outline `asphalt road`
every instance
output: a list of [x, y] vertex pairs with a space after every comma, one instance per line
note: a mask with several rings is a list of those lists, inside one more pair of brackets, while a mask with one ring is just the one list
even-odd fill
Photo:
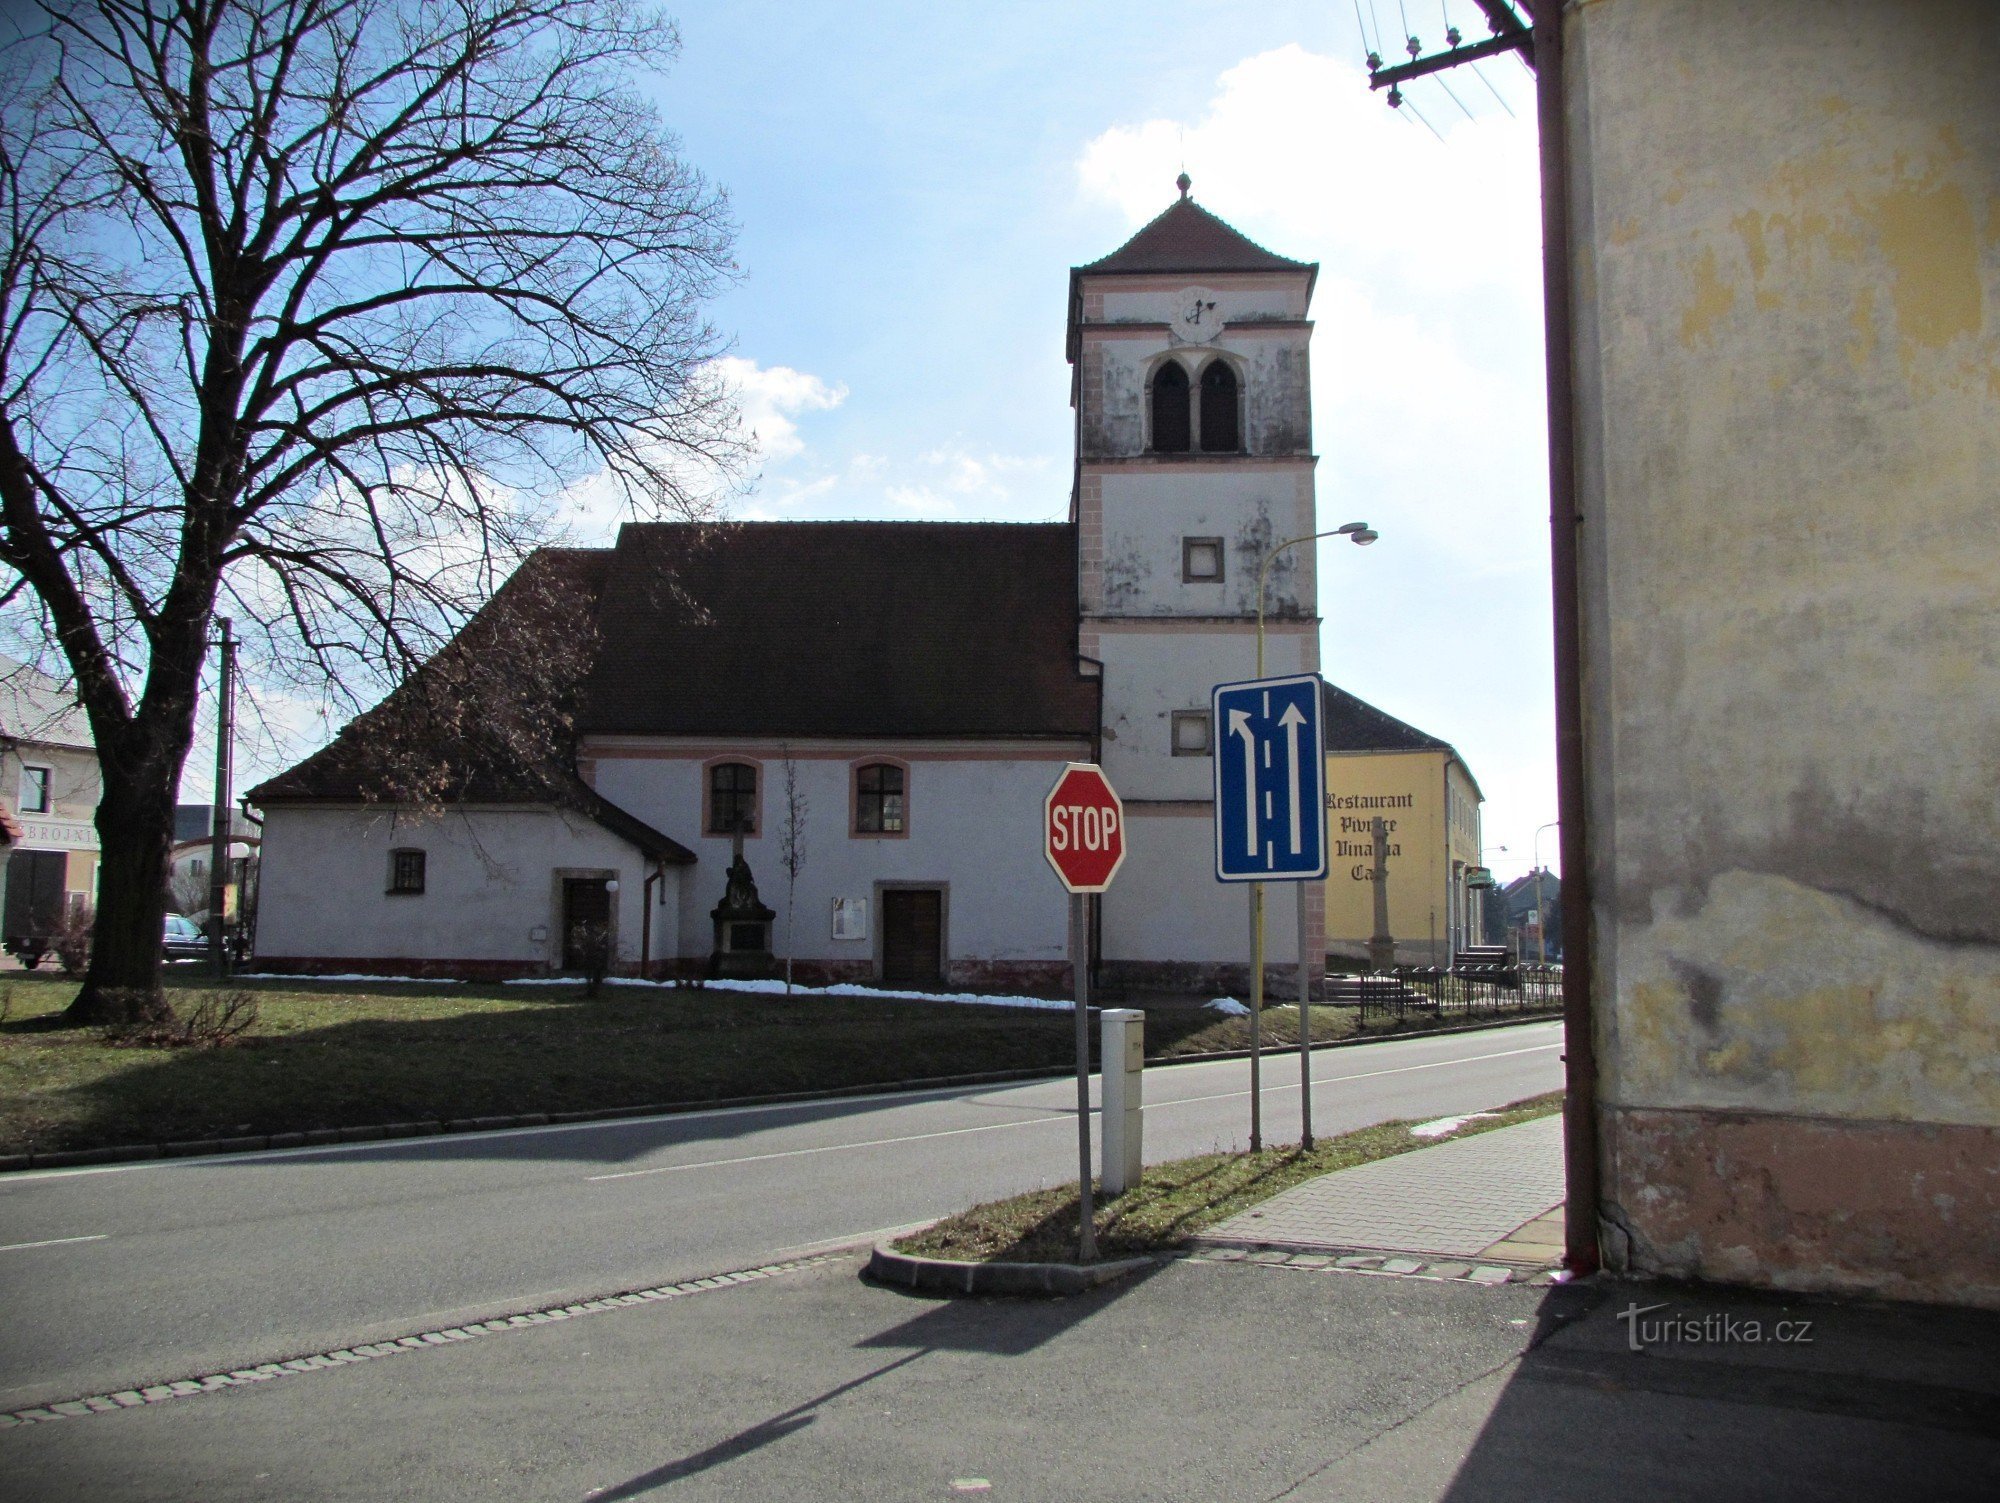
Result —
[[[928, 1219], [968, 1204], [1065, 1179], [1075, 1166], [1074, 1082], [1058, 1080], [365, 1145], [11, 1175], [0, 1181], [0, 1410], [284, 1358], [768, 1261], [788, 1251]], [[1541, 1024], [1319, 1052], [1314, 1058], [1315, 1124], [1324, 1135], [1395, 1118], [1430, 1118], [1488, 1107], [1561, 1086], [1561, 1026]], [[1147, 1071], [1146, 1153], [1154, 1161], [1240, 1143], [1248, 1136], [1248, 1065], [1236, 1060]], [[1266, 1140], [1297, 1137], [1299, 1069], [1294, 1053], [1266, 1061]]]

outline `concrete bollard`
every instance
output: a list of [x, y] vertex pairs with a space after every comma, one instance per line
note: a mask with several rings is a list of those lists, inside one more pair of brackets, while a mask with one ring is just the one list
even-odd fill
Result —
[[1144, 1012], [1136, 1009], [1106, 1009], [1101, 1012], [1102, 1189], [1107, 1196], [1119, 1194], [1138, 1184], [1142, 1173], [1142, 1077], [1144, 1054]]

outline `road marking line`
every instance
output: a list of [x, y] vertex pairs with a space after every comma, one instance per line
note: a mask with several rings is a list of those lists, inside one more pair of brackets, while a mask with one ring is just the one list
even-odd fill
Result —
[[85, 1236], [52, 1239], [0, 1246], [0, 1252], [22, 1250], [107, 1240], [109, 1234], [93, 1234]]
[[[843, 1143], [822, 1145], [585, 1176], [587, 1184], [776, 1160], [923, 1141], [1030, 1126], [1062, 1124], [1069, 1112], [1027, 1119]], [[1549, 1044], [1476, 1056], [1466, 1059], [1439, 1061], [1316, 1079], [1315, 1084], [1328, 1084], [1460, 1065], [1559, 1049], [1561, 1044]], [[1248, 1096], [1248, 1089], [1149, 1103], [1149, 1109], [1156, 1110]], [[1299, 1090], [1298, 1084], [1268, 1086], [1266, 1091]]]

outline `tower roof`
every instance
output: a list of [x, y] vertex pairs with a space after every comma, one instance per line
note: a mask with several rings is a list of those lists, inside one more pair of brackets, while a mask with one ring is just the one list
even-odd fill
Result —
[[1123, 246], [1101, 259], [1075, 268], [1078, 274], [1250, 271], [1316, 271], [1316, 264], [1297, 261], [1268, 251], [1184, 195], [1131, 237]]

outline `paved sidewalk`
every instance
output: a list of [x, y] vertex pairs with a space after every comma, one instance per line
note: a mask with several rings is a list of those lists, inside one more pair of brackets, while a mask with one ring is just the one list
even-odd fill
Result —
[[1532, 1261], [1532, 1247], [1546, 1242], [1547, 1215], [1564, 1197], [1561, 1117], [1556, 1115], [1459, 1139], [1327, 1175], [1287, 1191], [1211, 1229], [1204, 1240], [1334, 1252], [1364, 1249], [1462, 1257], [1487, 1255], [1509, 1261]]
[[[1188, 1259], [1070, 1300], [934, 1300], [863, 1284], [852, 1256], [772, 1276], [525, 1326], [210, 1393], [0, 1431], [0, 1476], [8, 1503], [583, 1503], [827, 1503], [930, 1503], [970, 1495], [1013, 1503], [1586, 1503], [1623, 1498], [1738, 1503], [1991, 1503], [2000, 1464], [2000, 1318], [1981, 1312], [1864, 1306], [1597, 1281], [1546, 1288], [1310, 1274]], [[1811, 1321], [1807, 1345], [1664, 1338], [1635, 1352], [1630, 1306], [1700, 1334], [1717, 1322]]]

